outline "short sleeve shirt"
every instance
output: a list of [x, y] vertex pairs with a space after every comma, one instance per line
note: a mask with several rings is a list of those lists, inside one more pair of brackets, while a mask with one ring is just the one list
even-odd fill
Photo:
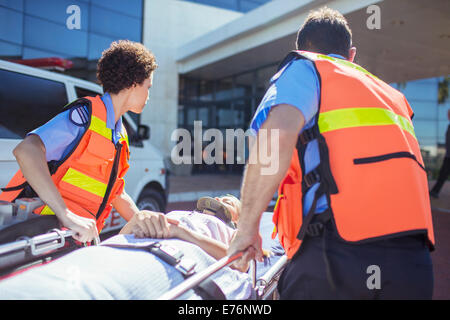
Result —
[[[271, 109], [281, 104], [287, 104], [296, 108], [301, 111], [305, 119], [305, 124], [302, 130], [308, 129], [314, 126], [315, 122], [315, 116], [319, 110], [320, 92], [320, 83], [314, 66], [311, 61], [303, 59], [293, 60], [287, 64], [281, 69], [271, 78], [269, 87], [255, 113], [249, 127], [257, 132], [267, 118]], [[305, 170], [305, 174], [316, 168], [320, 163], [320, 158], [318, 144], [317, 140], [313, 140], [307, 144], [304, 156]], [[319, 183], [315, 183], [308, 191], [305, 196], [303, 209], [305, 216], [311, 207], [314, 197], [315, 192], [319, 186]], [[328, 208], [327, 198], [324, 194], [317, 201], [315, 213], [320, 213], [324, 211]], [[339, 58], [344, 58], [338, 55], [329, 55]]]
[[[59, 161], [73, 149], [81, 138], [86, 129], [89, 119], [88, 107], [84, 106], [75, 106], [70, 109], [63, 112], [57, 115], [46, 123], [27, 134], [27, 136], [33, 134], [38, 135], [44, 144], [46, 151], [46, 157], [47, 161]], [[113, 142], [116, 143], [121, 138], [120, 134], [122, 131], [122, 122], [121, 118], [115, 123], [115, 116], [114, 109], [110, 95], [107, 93], [101, 97], [101, 98], [107, 109], [107, 127], [113, 130]]]

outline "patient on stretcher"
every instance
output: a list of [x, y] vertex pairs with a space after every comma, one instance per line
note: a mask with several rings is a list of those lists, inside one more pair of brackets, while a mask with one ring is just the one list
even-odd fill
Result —
[[[227, 195], [213, 198], [207, 197], [200, 198], [197, 203], [197, 208], [193, 211], [174, 211], [164, 214], [158, 212], [146, 211], [142, 211], [136, 215], [127, 223], [120, 232], [120, 234], [133, 234], [139, 238], [150, 238], [163, 239], [174, 238], [186, 241], [197, 245], [214, 258], [218, 260], [226, 256], [227, 252], [228, 246], [235, 232], [234, 227], [239, 217], [241, 206], [240, 200], [231, 195]], [[244, 266], [240, 271], [245, 272], [248, 266]], [[268, 250], [265, 254], [269, 255]]]
[[[156, 256], [144, 250], [127, 250], [101, 245], [79, 249], [48, 264], [24, 272], [16, 276], [0, 281], [0, 299], [156, 299], [165, 292], [184, 281], [183, 277], [178, 270], [166, 264]], [[118, 235], [109, 239], [102, 243], [124, 243], [136, 245], [151, 243], [158, 239], [162, 245], [167, 244], [180, 250], [183, 254], [196, 262], [196, 268], [198, 272], [226, 255], [227, 246], [235, 232], [231, 225], [237, 220], [240, 210], [240, 201], [231, 196], [216, 198], [200, 198], [196, 211], [174, 211], [165, 215], [155, 212], [145, 211], [131, 219]], [[227, 299], [248, 299], [252, 293], [251, 277], [245, 273], [226, 268], [211, 276], [213, 281], [220, 287]], [[200, 298], [191, 290], [180, 298], [195, 299]], [[217, 217], [225, 218], [224, 222]]]

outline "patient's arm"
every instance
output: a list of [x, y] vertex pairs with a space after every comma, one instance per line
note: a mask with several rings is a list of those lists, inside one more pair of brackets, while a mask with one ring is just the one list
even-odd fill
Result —
[[[179, 221], [166, 217], [163, 213], [142, 210], [137, 214], [124, 226], [120, 232], [120, 234], [133, 234], [137, 237], [142, 238], [160, 238], [164, 239], [171, 238], [175, 238], [192, 243], [198, 246], [211, 256], [218, 260], [226, 256], [227, 255], [228, 245], [222, 242], [206, 236], [180, 225]], [[243, 272], [246, 272], [247, 266], [242, 266], [246, 270], [237, 269]]]
[[176, 233], [176, 238], [190, 242], [200, 247], [206, 252], [213, 257], [218, 260], [226, 256], [228, 248], [228, 245], [216, 240], [206, 236], [182, 226], [178, 225]]

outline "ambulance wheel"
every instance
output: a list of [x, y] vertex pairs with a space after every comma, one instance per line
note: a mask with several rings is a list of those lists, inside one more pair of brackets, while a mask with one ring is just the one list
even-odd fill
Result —
[[140, 210], [146, 210], [160, 212], [164, 212], [165, 208], [165, 203], [163, 195], [159, 192], [153, 189], [145, 189], [141, 194], [138, 200], [137, 205]]

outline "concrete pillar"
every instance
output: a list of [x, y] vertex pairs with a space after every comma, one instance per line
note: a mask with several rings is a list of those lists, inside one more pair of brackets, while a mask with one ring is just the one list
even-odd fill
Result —
[[178, 48], [190, 41], [219, 27], [241, 16], [241, 13], [179, 0], [144, 0], [143, 44], [154, 53], [159, 66], [154, 75], [153, 86], [150, 90], [150, 99], [141, 116], [141, 123], [151, 126], [151, 143], [161, 150], [166, 158], [170, 158], [170, 153], [175, 143], [170, 140], [171, 134], [177, 127], [178, 103], [178, 67], [175, 59]]

